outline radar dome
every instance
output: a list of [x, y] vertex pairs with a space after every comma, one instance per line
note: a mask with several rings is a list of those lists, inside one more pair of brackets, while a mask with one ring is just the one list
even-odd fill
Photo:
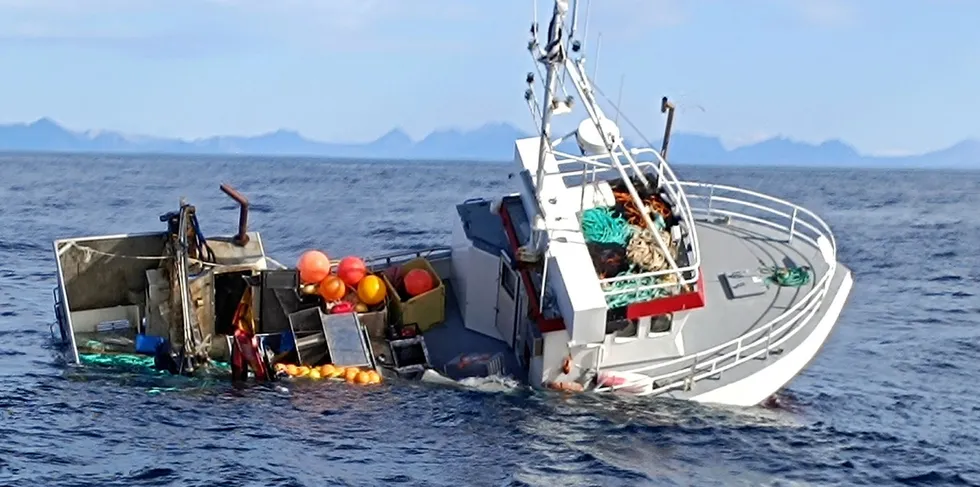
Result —
[[[579, 147], [589, 155], [604, 154], [607, 152], [603, 139], [596, 125], [591, 118], [587, 118], [580, 123], [576, 131], [576, 139]], [[599, 123], [610, 142], [618, 140], [620, 136], [620, 131], [617, 125], [612, 121], [606, 118], [601, 118]]]

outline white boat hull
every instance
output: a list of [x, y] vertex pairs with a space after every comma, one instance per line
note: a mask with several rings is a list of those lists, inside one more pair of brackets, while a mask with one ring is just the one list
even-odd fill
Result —
[[753, 406], [761, 403], [784, 388], [788, 384], [814, 359], [828, 339], [838, 320], [841, 312], [849, 296], [853, 283], [852, 274], [847, 271], [831, 302], [813, 330], [802, 343], [768, 366], [748, 377], [702, 394], [695, 395], [691, 399], [698, 402], [737, 406]]

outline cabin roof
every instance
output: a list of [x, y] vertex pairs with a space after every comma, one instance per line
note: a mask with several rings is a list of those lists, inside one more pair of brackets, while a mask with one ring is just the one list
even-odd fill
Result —
[[[503, 251], [513, 260], [514, 256], [503, 227], [503, 223], [500, 216], [491, 211], [491, 201], [487, 199], [469, 200], [456, 206], [466, 236], [478, 248], [493, 255], [499, 255]], [[504, 198], [502, 204], [507, 206], [509, 213], [513, 220], [519, 241], [526, 242], [529, 237], [530, 227], [520, 197], [515, 195]]]

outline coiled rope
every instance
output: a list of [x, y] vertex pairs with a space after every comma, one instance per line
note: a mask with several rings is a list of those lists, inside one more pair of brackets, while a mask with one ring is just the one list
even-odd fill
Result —
[[[643, 227], [644, 221], [641, 210], [637, 207], [631, 195], [627, 192], [614, 190], [613, 193], [616, 203], [622, 206], [627, 220], [631, 224]], [[655, 195], [651, 195], [644, 200], [641, 200], [654, 216], [659, 216], [663, 219], [669, 218], [672, 213], [670, 209], [660, 198]]]
[[586, 242], [595, 243], [606, 243], [617, 244], [625, 246], [632, 233], [632, 229], [626, 220], [619, 216], [614, 215], [610, 209], [606, 208], [591, 208], [583, 212], [582, 217], [582, 231]]
[[[605, 297], [607, 304], [610, 308], [620, 308], [636, 302], [647, 301], [667, 295], [665, 288], [652, 288], [638, 291], [626, 292], [615, 294], [607, 294]], [[617, 281], [603, 285], [603, 290], [606, 292], [637, 288], [654, 285], [658, 283], [657, 278], [649, 276], [638, 279]], [[633, 267], [630, 270], [620, 274], [618, 277], [638, 274]]]
[[797, 266], [795, 267], [774, 267], [764, 268], [763, 272], [768, 273], [767, 282], [781, 286], [788, 287], [800, 287], [808, 284], [811, 280], [812, 269], [807, 266]]
[[[620, 245], [625, 249], [627, 258], [630, 263], [629, 269], [613, 277], [625, 277], [664, 269], [667, 265], [666, 258], [654, 242], [652, 231], [658, 231], [669, 249], [673, 246], [670, 233], [666, 231], [665, 217], [670, 217], [670, 209], [656, 198], [651, 197], [645, 202], [653, 211], [651, 215], [656, 230], [643, 228], [644, 220], [631, 199], [627, 199], [616, 193], [616, 199], [625, 210], [625, 217], [620, 215], [611, 208], [598, 207], [585, 210], [582, 215], [582, 230], [585, 241], [591, 243]], [[635, 289], [665, 283], [676, 282], [676, 276], [647, 276], [637, 279], [628, 279], [602, 284], [604, 292], [626, 291], [615, 294], [607, 294], [605, 298], [609, 308], [620, 308], [636, 302], [647, 301], [668, 295], [666, 288]]]
[[[634, 228], [633, 235], [627, 246], [627, 258], [633, 263], [644, 271], [648, 272], [660, 270], [666, 268], [667, 262], [666, 258], [658, 246], [654, 243], [653, 234], [649, 229], [644, 229]], [[671, 239], [671, 235], [667, 232], [662, 230], [658, 230], [666, 246], [670, 248], [672, 244]]]

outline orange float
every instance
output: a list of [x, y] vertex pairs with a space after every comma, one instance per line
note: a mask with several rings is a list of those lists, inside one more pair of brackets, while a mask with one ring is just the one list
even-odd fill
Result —
[[330, 272], [330, 261], [326, 254], [317, 250], [310, 250], [303, 253], [300, 257], [297, 263], [297, 268], [300, 278], [302, 284], [314, 284], [320, 282], [328, 276]]
[[344, 378], [346, 382], [351, 383], [355, 382], [357, 377], [360, 372], [356, 367], [347, 367], [344, 372]]
[[430, 290], [434, 287], [434, 281], [430, 273], [423, 269], [412, 269], [405, 274], [403, 284], [404, 282], [405, 291], [411, 296], [418, 296]]
[[337, 269], [337, 274], [349, 287], [355, 287], [367, 274], [367, 270], [366, 265], [361, 258], [354, 256], [348, 256], [341, 260]]
[[324, 300], [329, 302], [341, 300], [346, 295], [346, 286], [342, 280], [335, 275], [327, 275], [320, 283], [318, 287], [318, 293]]
[[382, 279], [374, 275], [367, 275], [358, 283], [357, 294], [361, 302], [369, 306], [372, 306], [383, 302], [386, 296], [386, 286]]

